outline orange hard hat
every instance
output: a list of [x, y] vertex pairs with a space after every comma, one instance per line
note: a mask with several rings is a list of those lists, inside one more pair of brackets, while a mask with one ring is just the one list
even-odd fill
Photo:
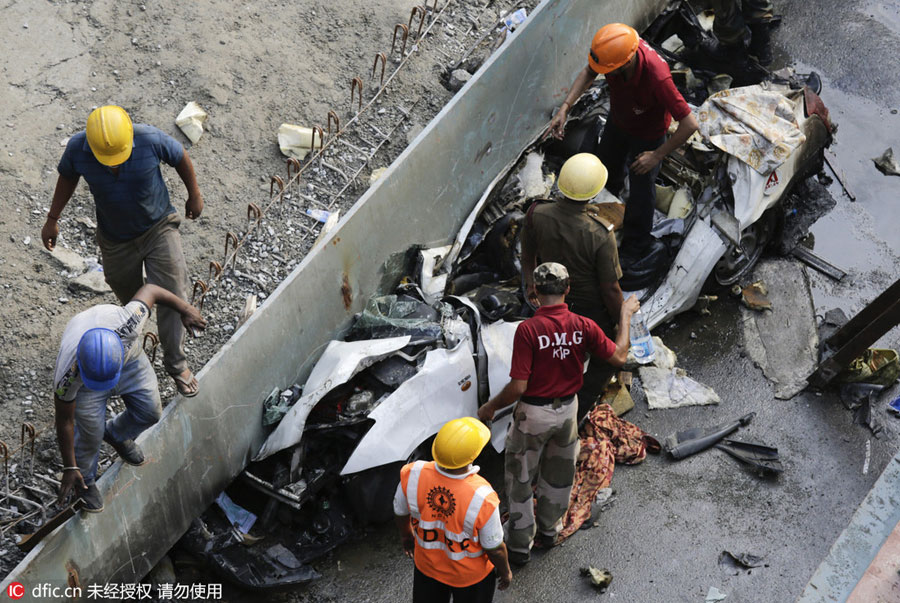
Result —
[[589, 66], [597, 73], [606, 74], [623, 66], [630, 60], [637, 50], [640, 40], [639, 36], [636, 30], [629, 26], [621, 23], [613, 23], [604, 26], [598, 30], [593, 38], [589, 55]]

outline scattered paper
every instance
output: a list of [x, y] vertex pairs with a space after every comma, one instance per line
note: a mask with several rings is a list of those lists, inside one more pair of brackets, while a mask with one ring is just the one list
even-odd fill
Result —
[[879, 171], [886, 175], [891, 175], [900, 176], [900, 165], [894, 157], [892, 148], [889, 148], [879, 157], [872, 159]]
[[[305, 158], [313, 147], [314, 131], [310, 128], [284, 123], [279, 128], [277, 136], [280, 150], [284, 155], [301, 160]], [[320, 136], [316, 132], [315, 137], [315, 148], [321, 148], [323, 143]]]
[[685, 406], [718, 404], [721, 400], [714, 390], [688, 377], [685, 371], [679, 368], [665, 369], [649, 366], [641, 366], [638, 371], [642, 387], [647, 397], [649, 409], [664, 409], [677, 408]]
[[203, 133], [203, 123], [208, 119], [208, 114], [195, 102], [191, 100], [182, 110], [176, 118], [175, 123], [194, 145], [198, 142]]

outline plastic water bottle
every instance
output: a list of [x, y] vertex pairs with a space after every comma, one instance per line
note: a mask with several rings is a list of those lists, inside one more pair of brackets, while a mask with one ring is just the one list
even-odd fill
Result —
[[630, 340], [632, 351], [637, 362], [641, 364], [649, 364], [653, 362], [655, 358], [655, 351], [650, 332], [646, 325], [643, 314], [639, 310], [632, 315], [630, 329]]
[[502, 19], [506, 29], [513, 32], [517, 27], [519, 25], [525, 21], [527, 17], [527, 11], [523, 7], [514, 12], [505, 16]]

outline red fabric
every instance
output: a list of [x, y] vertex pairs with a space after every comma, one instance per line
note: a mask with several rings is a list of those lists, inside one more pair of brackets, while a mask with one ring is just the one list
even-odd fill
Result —
[[575, 480], [571, 491], [569, 507], [565, 516], [564, 525], [559, 537], [560, 541], [572, 536], [591, 515], [591, 505], [598, 491], [609, 486], [612, 479], [615, 463], [636, 464], [642, 462], [646, 456], [648, 441], [658, 447], [658, 443], [635, 425], [617, 417], [609, 405], [603, 404], [595, 407], [589, 414], [581, 430], [579, 456], [577, 460]]
[[664, 136], [673, 118], [680, 121], [690, 113], [690, 108], [680, 93], [674, 85], [668, 65], [645, 41], [641, 40], [637, 53], [638, 58], [634, 73], [627, 82], [622, 76], [606, 76], [610, 94], [610, 119], [627, 133], [645, 140], [654, 140]]
[[582, 388], [584, 362], [588, 352], [594, 355], [596, 361], [606, 361], [616, 352], [616, 346], [591, 319], [570, 312], [566, 304], [540, 307], [534, 316], [520, 324], [515, 334], [510, 375], [512, 379], [527, 380], [528, 384], [524, 395], [543, 397], [566, 397], [576, 393]]

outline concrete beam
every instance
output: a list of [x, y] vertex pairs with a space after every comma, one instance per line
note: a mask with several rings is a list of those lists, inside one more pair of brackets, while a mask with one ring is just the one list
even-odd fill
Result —
[[[859, 595], [855, 590], [892, 533], [900, 523], [900, 451], [889, 463], [852, 518], [848, 526], [841, 534], [808, 583], [797, 603], [829, 603], [848, 600]], [[892, 600], [900, 586], [900, 580], [896, 573], [896, 557], [887, 565], [894, 566], [883, 573], [882, 579], [893, 585], [892, 593], [882, 600]], [[861, 597], [851, 599], [857, 601], [874, 601], [874, 598]]]
[[512, 162], [549, 120], [553, 109], [560, 104], [576, 73], [585, 65], [589, 43], [597, 27], [618, 20], [643, 29], [666, 1], [545, 0], [424, 130], [323, 241], [318, 244], [243, 327], [239, 329], [198, 375], [203, 385], [198, 396], [168, 406], [160, 423], [141, 437], [140, 443], [150, 463], [138, 469], [116, 463], [100, 480], [106, 507], [102, 513], [73, 518], [40, 543], [3, 582], [46, 583], [59, 587], [76, 580], [80, 585], [135, 582], [145, 575], [184, 533], [189, 525], [242, 470], [262, 442], [262, 400], [274, 386], [287, 386], [304, 378], [328, 341], [340, 335], [384, 277], [383, 262], [414, 244], [448, 244], [491, 180]]

